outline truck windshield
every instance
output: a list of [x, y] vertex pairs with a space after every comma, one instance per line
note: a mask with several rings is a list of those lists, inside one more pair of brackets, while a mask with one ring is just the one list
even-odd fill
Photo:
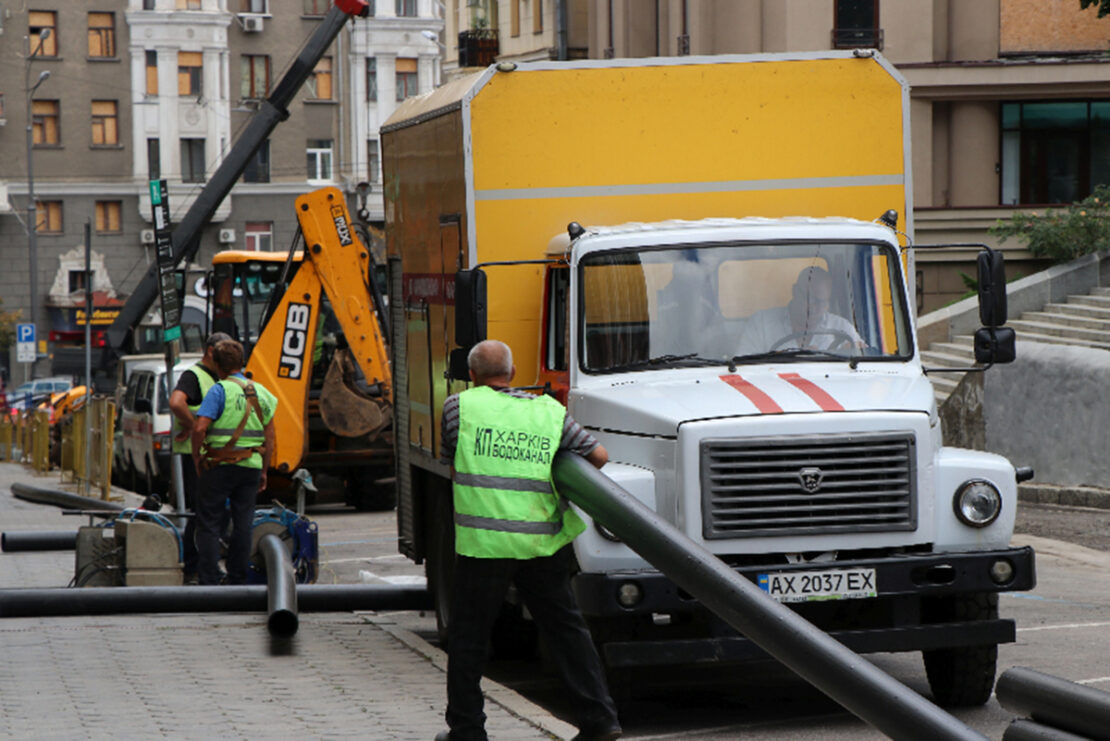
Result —
[[580, 306], [583, 322], [581, 365], [586, 372], [610, 372], [696, 364], [906, 359], [912, 350], [898, 258], [892, 246], [876, 243], [808, 243], [740, 244], [605, 251], [587, 255], [580, 262]]

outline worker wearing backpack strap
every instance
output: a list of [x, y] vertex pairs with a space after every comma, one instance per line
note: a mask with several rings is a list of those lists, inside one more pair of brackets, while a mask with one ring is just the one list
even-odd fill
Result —
[[219, 584], [221, 580], [218, 563], [221, 516], [226, 503], [230, 510], [232, 528], [226, 561], [226, 584], [245, 584], [251, 546], [251, 529], [258, 492], [266, 487], [266, 474], [274, 444], [273, 416], [277, 405], [276, 397], [264, 387], [247, 379], [242, 373], [243, 351], [241, 344], [232, 339], [216, 344], [214, 356], [221, 380], [208, 391], [197, 412], [192, 438], [194, 463], [200, 476], [196, 531], [199, 580], [202, 585]]

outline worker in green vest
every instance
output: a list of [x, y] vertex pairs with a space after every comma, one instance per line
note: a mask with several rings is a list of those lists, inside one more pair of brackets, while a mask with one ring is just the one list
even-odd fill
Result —
[[468, 364], [473, 387], [446, 400], [443, 411], [440, 460], [452, 466], [456, 555], [448, 633], [447, 730], [437, 735], [437, 741], [486, 741], [480, 680], [486, 664], [491, 631], [511, 584], [515, 586], [547, 645], [559, 675], [572, 696], [581, 741], [611, 741], [621, 734], [615, 706], [607, 687], [600, 659], [569, 584], [574, 555], [569, 543], [585, 529], [583, 521], [551, 485], [551, 464], [558, 449], [580, 454], [600, 469], [609, 458], [605, 448], [566, 413], [565, 408], [553, 399], [509, 388], [516, 371], [508, 345], [489, 339], [476, 345], [469, 353]]
[[[192, 457], [191, 435], [195, 422], [195, 416], [207, 391], [219, 380], [218, 371], [212, 355], [217, 342], [233, 339], [224, 332], [214, 332], [206, 338], [203, 356], [199, 362], [182, 372], [169, 398], [169, 407], [173, 415], [173, 439], [172, 450], [175, 457], [180, 460], [182, 473], [183, 493], [186, 509], [195, 514], [198, 479]], [[197, 584], [197, 552], [195, 544], [195, 517], [188, 517], [183, 535], [184, 554], [183, 563], [185, 584]]]
[[[251, 546], [251, 532], [257, 495], [266, 485], [266, 475], [274, 445], [273, 416], [277, 406], [277, 398], [262, 385], [251, 381], [242, 374], [243, 348], [236, 340], [225, 340], [215, 346], [214, 357], [221, 380], [209, 390], [196, 413], [196, 422], [192, 434], [193, 459], [200, 478], [196, 516], [196, 538], [199, 580], [202, 586], [223, 583], [245, 585]], [[221, 519], [226, 506], [229, 511], [232, 529], [229, 537], [226, 561], [226, 578], [222, 578], [219, 569]]]

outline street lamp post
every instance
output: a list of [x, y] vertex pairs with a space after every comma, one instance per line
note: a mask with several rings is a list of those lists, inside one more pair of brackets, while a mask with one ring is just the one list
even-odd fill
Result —
[[[50, 28], [40, 31], [38, 45], [31, 51], [29, 41], [28, 46], [30, 51], [27, 61], [25, 84], [27, 91], [26, 111], [27, 117], [26, 136], [27, 158], [28, 201], [28, 222], [27, 227], [28, 235], [30, 300], [29, 321], [36, 326], [36, 345], [38, 341], [38, 333], [40, 329], [36, 321], [37, 307], [37, 288], [38, 276], [36, 235], [37, 227], [37, 208], [34, 192], [33, 163], [33, 96], [38, 87], [50, 77], [49, 70], [42, 71], [34, 85], [30, 85], [31, 60], [39, 53], [43, 44], [50, 36]], [[27, 379], [33, 378], [35, 359], [28, 364]], [[37, 346], [34, 351], [37, 359]]]

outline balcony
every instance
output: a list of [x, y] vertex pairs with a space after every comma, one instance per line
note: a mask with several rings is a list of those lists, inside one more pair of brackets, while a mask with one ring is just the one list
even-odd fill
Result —
[[499, 52], [499, 43], [497, 31], [492, 29], [472, 29], [463, 31], [458, 34], [458, 67], [485, 67], [495, 62]]

